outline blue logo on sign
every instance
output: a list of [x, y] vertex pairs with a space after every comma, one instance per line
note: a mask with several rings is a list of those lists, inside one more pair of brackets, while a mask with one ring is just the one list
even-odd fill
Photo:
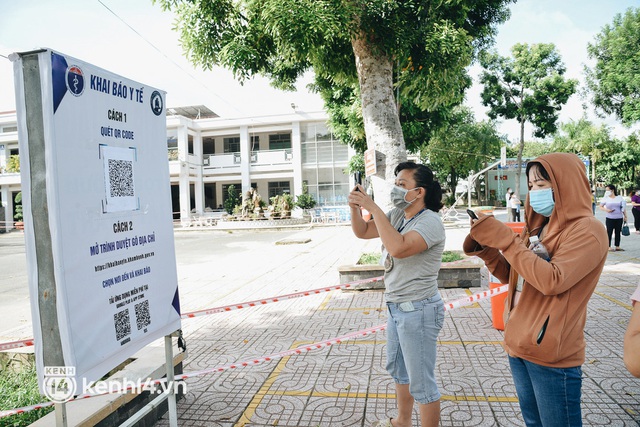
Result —
[[163, 111], [163, 100], [161, 95], [159, 91], [154, 91], [151, 96], [150, 99], [150, 104], [152, 112], [157, 116], [161, 115]]
[[83, 93], [85, 85], [84, 75], [83, 71], [77, 65], [72, 65], [67, 68], [66, 73], [65, 79], [67, 88], [74, 96], [79, 96]]

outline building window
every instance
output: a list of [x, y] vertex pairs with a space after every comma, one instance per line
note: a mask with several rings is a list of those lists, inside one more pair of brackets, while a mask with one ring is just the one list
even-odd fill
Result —
[[240, 137], [227, 137], [223, 139], [224, 151], [224, 153], [231, 153], [240, 152]]
[[178, 147], [178, 143], [177, 130], [175, 129], [170, 129], [168, 130], [167, 131], [167, 145], [169, 149], [177, 149]]
[[215, 154], [215, 138], [213, 137], [203, 137], [202, 142], [203, 140], [203, 153], [204, 155], [211, 154]]
[[268, 182], [268, 196], [270, 200], [273, 197], [287, 193], [291, 194], [290, 189], [290, 181], [282, 181], [280, 182]]
[[217, 206], [216, 201], [216, 183], [204, 183], [204, 204], [205, 208], [217, 209], [222, 206]]
[[259, 151], [260, 149], [260, 139], [258, 135], [252, 135], [254, 136], [250, 136], [251, 146], [251, 151]]
[[189, 134], [188, 137], [188, 154], [194, 155], [194, 140], [193, 135]]
[[272, 150], [291, 149], [291, 133], [285, 134], [273, 134], [269, 135], [269, 149]]

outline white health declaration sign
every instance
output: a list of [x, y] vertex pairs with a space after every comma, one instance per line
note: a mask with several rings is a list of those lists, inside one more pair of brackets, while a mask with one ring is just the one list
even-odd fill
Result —
[[172, 333], [181, 328], [166, 139], [165, 93], [57, 52], [46, 50], [13, 54], [18, 117], [26, 243], [37, 365], [41, 388], [45, 367], [53, 365], [75, 367], [75, 380], [77, 388], [98, 379], [152, 341]]

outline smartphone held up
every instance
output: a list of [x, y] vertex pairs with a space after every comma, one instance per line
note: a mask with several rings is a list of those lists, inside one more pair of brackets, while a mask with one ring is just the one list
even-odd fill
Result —
[[358, 185], [362, 185], [362, 180], [361, 173], [360, 171], [356, 171], [354, 174], [354, 180], [356, 185], [355, 189], [356, 191], [360, 191]]

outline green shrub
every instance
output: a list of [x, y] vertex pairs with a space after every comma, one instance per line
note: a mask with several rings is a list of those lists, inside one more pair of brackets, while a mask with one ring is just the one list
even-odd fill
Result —
[[224, 208], [226, 212], [230, 215], [234, 213], [234, 208], [239, 205], [241, 206], [241, 198], [236, 190], [234, 185], [230, 185], [228, 188], [228, 194], [227, 198], [224, 202]]
[[[39, 392], [35, 367], [17, 373], [7, 369], [0, 371], [0, 397], [0, 410], [9, 410], [41, 403], [47, 401]], [[28, 426], [54, 409], [53, 407], [45, 408], [6, 417], [0, 419], [0, 427], [19, 427]]]
[[442, 255], [442, 262], [444, 263], [456, 261], [463, 259], [463, 257], [459, 252], [455, 251], [444, 251]]
[[359, 265], [374, 265], [379, 264], [381, 256], [381, 254], [379, 253], [363, 253], [360, 257], [357, 263]]
[[302, 194], [297, 196], [297, 200], [295, 203], [295, 205], [304, 210], [311, 209], [316, 206], [316, 201], [312, 195], [308, 193], [308, 188], [305, 182], [303, 184]]
[[[360, 257], [357, 263], [359, 265], [375, 265], [380, 263], [381, 253], [373, 253], [363, 253]], [[457, 261], [463, 259], [463, 256], [459, 252], [455, 251], [444, 251], [442, 255], [442, 263]]]
[[18, 192], [16, 195], [14, 200], [15, 204], [15, 210], [14, 219], [19, 222], [24, 220], [23, 219], [23, 214], [22, 197], [22, 193]]

